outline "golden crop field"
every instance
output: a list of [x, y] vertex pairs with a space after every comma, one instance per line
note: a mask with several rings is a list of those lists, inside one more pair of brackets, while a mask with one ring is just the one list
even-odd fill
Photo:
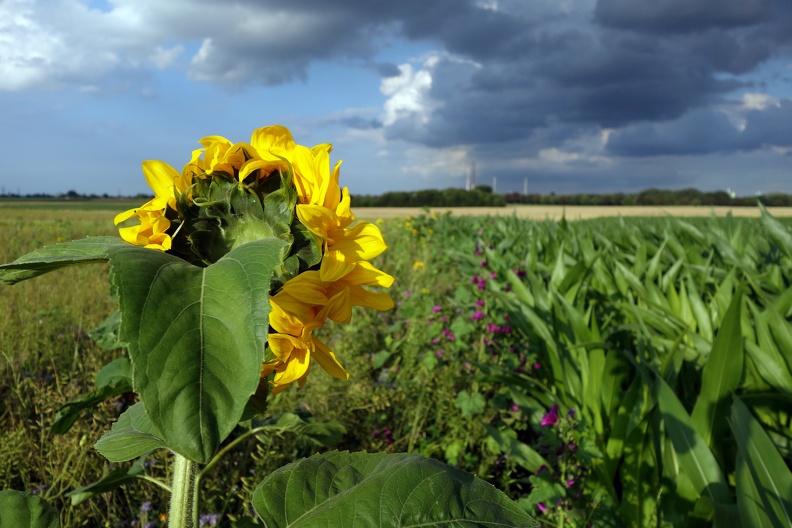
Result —
[[[567, 220], [581, 220], [604, 217], [642, 217], [651, 216], [704, 217], [714, 215], [720, 217], [725, 216], [730, 212], [737, 217], [760, 217], [760, 212], [758, 208], [745, 207], [709, 206], [556, 206], [534, 205], [516, 205], [504, 207], [443, 207], [430, 209], [440, 214], [449, 212], [453, 215], [478, 216], [513, 216], [534, 220], [558, 220], [565, 215]], [[353, 208], [357, 216], [365, 218], [386, 218], [416, 216], [422, 213], [422, 208], [359, 208]], [[770, 207], [767, 211], [775, 217], [785, 217], [792, 216], [792, 207]]]

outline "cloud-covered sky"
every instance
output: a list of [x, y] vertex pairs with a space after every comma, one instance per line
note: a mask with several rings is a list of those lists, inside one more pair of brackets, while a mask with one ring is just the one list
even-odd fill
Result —
[[474, 163], [478, 183], [496, 184], [496, 190], [555, 193], [634, 191], [652, 187], [668, 188], [731, 189], [742, 195], [778, 191], [792, 193], [792, 1], [779, 0], [243, 0], [0, 0], [0, 135], [5, 155], [0, 183], [6, 193], [66, 192], [126, 194], [148, 191], [139, 162], [159, 158], [181, 169], [202, 136], [222, 135], [233, 141], [247, 141], [252, 129], [277, 122], [290, 128], [299, 144], [334, 143], [333, 159], [344, 159], [340, 182], [356, 194], [464, 185]]

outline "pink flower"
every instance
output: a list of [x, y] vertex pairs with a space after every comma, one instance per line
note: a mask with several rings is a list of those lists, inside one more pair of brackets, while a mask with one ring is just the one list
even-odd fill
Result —
[[565, 484], [566, 484], [566, 487], [572, 487], [575, 483], [575, 479], [573, 478], [568, 480], [567, 480]]
[[491, 272], [490, 274], [490, 278], [493, 279], [497, 278], [497, 274], [495, 272]]
[[535, 362], [537, 363], [534, 363], [533, 367], [535, 370], [539, 370], [541, 368], [541, 364], [539, 362]]
[[485, 303], [483, 299], [478, 299], [476, 303], [476, 306], [481, 307], [483, 307]]
[[546, 513], [547, 509], [545, 505], [543, 503], [539, 503], [538, 502], [537, 507], [542, 513]]
[[545, 427], [552, 426], [556, 424], [558, 420], [558, 406], [554, 404], [551, 407], [548, 413], [544, 415], [541, 421], [541, 426]]
[[480, 264], [482, 268], [487, 266], [487, 262], [486, 260], [482, 260]]
[[482, 319], [483, 317], [483, 313], [481, 310], [477, 310], [472, 316], [471, 314], [471, 320], [477, 321]]
[[441, 308], [443, 307], [437, 305], [433, 306], [433, 311], [435, 312], [439, 312], [443, 309]]
[[518, 405], [517, 404], [513, 404], [511, 407], [511, 410], [515, 412], [519, 411], [520, 409]]

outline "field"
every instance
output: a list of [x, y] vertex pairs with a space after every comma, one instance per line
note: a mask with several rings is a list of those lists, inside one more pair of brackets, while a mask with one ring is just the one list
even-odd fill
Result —
[[[294, 416], [292, 423], [235, 443], [202, 487], [203, 512], [219, 526], [232, 526], [249, 511], [252, 486], [266, 474], [295, 459], [331, 449], [421, 453], [487, 479], [547, 526], [789, 526], [792, 496], [792, 420], [792, 221], [792, 210], [772, 210], [762, 218], [758, 209], [733, 209], [733, 217], [710, 209], [623, 209], [567, 207], [561, 222], [561, 208], [521, 207], [485, 211], [499, 217], [470, 215], [465, 211], [355, 210], [358, 217], [378, 222], [391, 248], [374, 263], [397, 278], [392, 290], [394, 311], [356, 311], [350, 324], [326, 327], [321, 332], [351, 375], [350, 381], [334, 380], [317, 369], [303, 389], [292, 388], [270, 399], [271, 420]], [[61, 513], [61, 526], [165, 526], [168, 493], [150, 481], [169, 477], [168, 459], [155, 452], [139, 463], [146, 469], [119, 489], [89, 489], [83, 495], [67, 493], [113, 474], [125, 474], [130, 464], [109, 464], [91, 446], [133, 400], [131, 393], [114, 395], [85, 411], [62, 435], [52, 431], [63, 405], [93, 389], [95, 372], [125, 350], [100, 347], [90, 334], [116, 308], [109, 295], [106, 266], [92, 264], [73, 267], [10, 287], [0, 286], [0, 489], [29, 489], [50, 501]], [[0, 207], [0, 259], [5, 263], [43, 245], [93, 235], [114, 235], [112, 217], [119, 209]]]

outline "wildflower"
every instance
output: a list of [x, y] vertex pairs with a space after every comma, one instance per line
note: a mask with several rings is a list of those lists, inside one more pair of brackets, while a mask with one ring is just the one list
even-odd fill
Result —
[[482, 319], [483, 317], [483, 313], [481, 310], [477, 310], [472, 316], [471, 314], [471, 320], [477, 321]]
[[576, 479], [572, 478], [568, 480], [567, 480], [565, 484], [566, 484], [566, 487], [571, 487], [575, 484], [575, 480]]
[[539, 503], [538, 502], [537, 507], [540, 511], [540, 512], [545, 513], [547, 512], [547, 508], [543, 503]]
[[442, 358], [444, 354], [444, 349], [439, 349], [436, 351], [436, 355], [438, 358]]
[[434, 305], [436, 306], [433, 306], [433, 311], [436, 313], [441, 311], [442, 309], [442, 307], [438, 305]]
[[413, 264], [413, 270], [423, 270], [425, 266], [423, 261], [415, 261]]
[[511, 410], [514, 412], [516, 412], [520, 410], [520, 409], [519, 405], [515, 404], [514, 403], [511, 407]]
[[533, 365], [533, 367], [536, 371], [537, 370], [541, 369], [541, 363], [537, 362], [536, 361]]
[[492, 279], [496, 279], [497, 278], [497, 274], [495, 272], [491, 272], [490, 274], [490, 278]]
[[478, 299], [476, 302], [476, 306], [478, 307], [482, 307], [485, 305], [485, 301], [482, 299]]
[[486, 260], [482, 260], [480, 263], [481, 268], [482, 267], [486, 267], [488, 263], [487, 262]]
[[575, 409], [571, 407], [567, 413], [568, 418], [573, 419], [574, 419], [575, 415]]
[[151, 511], [152, 507], [152, 505], [151, 501], [145, 501], [141, 506], [140, 510], [142, 513], [146, 513]]
[[217, 526], [219, 519], [219, 513], [210, 513], [208, 514], [204, 514], [200, 515], [199, 522], [199, 527], [213, 527]]
[[549, 412], [542, 417], [541, 424], [542, 427], [552, 426], [556, 424], [558, 420], [558, 406], [554, 404], [550, 408]]

